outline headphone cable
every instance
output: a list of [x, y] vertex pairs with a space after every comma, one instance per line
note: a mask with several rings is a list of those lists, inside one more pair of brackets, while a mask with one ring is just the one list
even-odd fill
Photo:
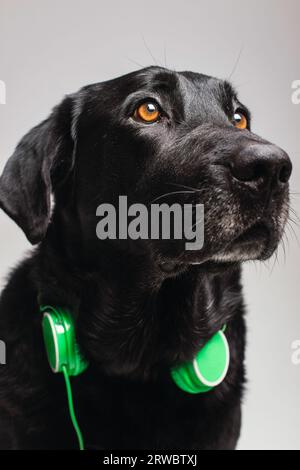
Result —
[[75, 431], [77, 436], [79, 447], [80, 450], [84, 450], [84, 443], [82, 433], [78, 424], [74, 408], [72, 389], [70, 379], [67, 370], [66, 366], [62, 366], [62, 371], [64, 376], [66, 387], [68, 403], [70, 417]]

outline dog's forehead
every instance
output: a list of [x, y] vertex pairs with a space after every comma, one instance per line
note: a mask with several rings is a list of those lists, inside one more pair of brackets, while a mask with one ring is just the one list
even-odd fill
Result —
[[235, 93], [229, 82], [214, 77], [199, 73], [187, 71], [179, 72], [156, 66], [151, 66], [122, 76], [103, 83], [116, 91], [118, 88], [120, 92], [130, 93], [137, 90], [151, 88], [159, 89], [159, 88], [171, 91], [180, 91], [184, 94], [199, 95], [207, 96], [210, 94], [217, 97], [221, 93], [225, 93], [234, 97]]
[[176, 101], [184, 108], [186, 117], [191, 117], [200, 112], [205, 114], [226, 108], [230, 108], [233, 100], [236, 100], [236, 95], [231, 85], [226, 81], [196, 72], [178, 72], [159, 67], [150, 67], [122, 77], [119, 83], [121, 95], [125, 96], [133, 92], [140, 91], [154, 91], [166, 97], [170, 97], [175, 106]]
[[187, 117], [193, 117], [198, 114], [207, 115], [221, 111], [230, 112], [233, 102], [238, 100], [232, 86], [226, 81], [213, 77], [198, 73], [190, 72], [179, 72], [178, 75], [180, 83], [181, 94], [184, 98], [185, 113]]

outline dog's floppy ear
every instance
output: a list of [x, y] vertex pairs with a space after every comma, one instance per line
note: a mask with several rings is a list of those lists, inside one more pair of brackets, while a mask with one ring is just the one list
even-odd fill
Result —
[[74, 140], [72, 136], [72, 117], [73, 99], [70, 95], [59, 106], [55, 108], [49, 118], [31, 130], [19, 143], [14, 153], [7, 162], [0, 180], [0, 207], [20, 226], [31, 243], [35, 244], [41, 241], [45, 235], [50, 221], [51, 209], [51, 195], [53, 180], [57, 180], [56, 173], [66, 171], [72, 167], [74, 144]]

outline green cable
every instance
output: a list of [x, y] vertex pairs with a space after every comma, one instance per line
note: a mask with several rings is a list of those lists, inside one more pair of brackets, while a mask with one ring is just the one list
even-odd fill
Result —
[[82, 434], [77, 421], [74, 408], [72, 391], [70, 379], [67, 370], [65, 366], [63, 366], [62, 369], [65, 380], [69, 410], [70, 415], [72, 423], [78, 439], [79, 447], [80, 450], [84, 450], [84, 443]]

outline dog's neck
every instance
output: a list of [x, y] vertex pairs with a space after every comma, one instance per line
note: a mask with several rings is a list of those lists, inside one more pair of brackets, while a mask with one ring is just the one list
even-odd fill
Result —
[[[202, 345], [232, 317], [236, 309], [237, 296], [232, 294], [232, 288], [239, 295], [239, 273], [235, 271], [220, 275], [203, 272], [198, 266], [191, 266], [176, 276], [163, 273], [145, 253], [138, 256], [120, 252], [107, 246], [99, 258], [101, 262], [94, 266], [77, 266], [49, 240], [40, 247], [38, 281], [39, 303], [67, 307], [77, 318], [80, 343], [89, 360], [100, 364], [113, 374], [148, 378], [152, 373], [184, 361], [191, 360]], [[231, 302], [233, 308], [227, 308]]]

